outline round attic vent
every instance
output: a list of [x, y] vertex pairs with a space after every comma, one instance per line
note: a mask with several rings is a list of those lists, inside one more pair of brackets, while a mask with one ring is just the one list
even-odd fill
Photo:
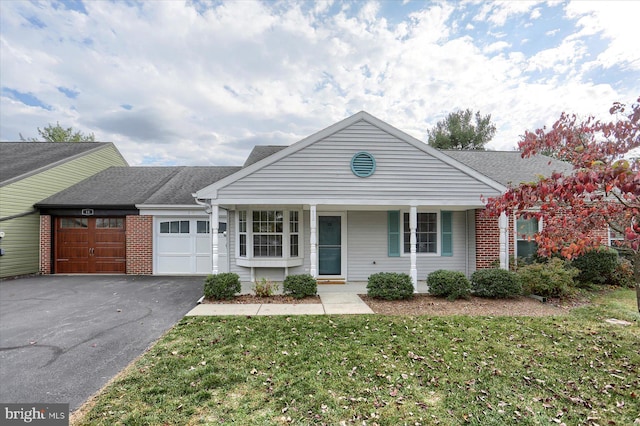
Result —
[[369, 177], [375, 172], [376, 164], [375, 157], [374, 159], [373, 155], [367, 152], [357, 152], [352, 158], [351, 163], [351, 167], [352, 171], [356, 176], [361, 177]]

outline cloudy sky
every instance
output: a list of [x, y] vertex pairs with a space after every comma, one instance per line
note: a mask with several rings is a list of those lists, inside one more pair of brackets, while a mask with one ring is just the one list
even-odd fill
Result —
[[121, 1], [67, 0], [50, 2], [5, 0], [0, 3], [0, 141], [37, 136], [37, 129], [52, 123], [95, 134], [97, 140], [114, 142], [131, 165], [241, 165], [254, 144], [291, 144], [362, 109], [423, 141], [428, 130], [452, 111], [469, 108], [491, 116], [498, 129], [489, 149], [512, 150], [525, 130], [552, 123], [562, 111], [605, 116], [613, 101], [633, 102], [640, 94], [640, 44], [638, 40], [639, 1], [507, 1], [503, 2], [345, 1]]

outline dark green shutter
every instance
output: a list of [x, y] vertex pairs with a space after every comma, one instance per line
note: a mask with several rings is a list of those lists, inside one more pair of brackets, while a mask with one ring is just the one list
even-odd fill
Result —
[[388, 257], [400, 257], [400, 211], [388, 211]]
[[453, 234], [452, 230], [453, 226], [452, 213], [451, 211], [442, 211], [441, 214], [441, 256], [453, 256]]

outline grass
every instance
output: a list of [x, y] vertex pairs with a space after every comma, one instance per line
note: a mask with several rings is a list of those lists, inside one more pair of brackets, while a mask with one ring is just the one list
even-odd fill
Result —
[[[567, 316], [539, 318], [524, 317], [332, 316], [270, 317], [191, 317], [183, 320], [99, 396], [92, 407], [76, 424], [179, 425], [222, 424], [283, 425], [290, 424], [445, 425], [568, 424], [633, 424], [640, 416], [640, 317], [635, 306], [626, 303], [631, 289], [601, 296], [595, 307], [584, 307]], [[604, 323], [602, 319], [618, 315], [635, 322], [632, 326], [624, 327]]]

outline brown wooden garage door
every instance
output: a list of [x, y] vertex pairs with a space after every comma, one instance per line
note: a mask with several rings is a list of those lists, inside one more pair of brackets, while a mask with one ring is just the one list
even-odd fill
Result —
[[94, 217], [61, 217], [56, 219], [55, 244], [55, 273], [126, 273], [125, 219], [121, 217], [100, 218]]

